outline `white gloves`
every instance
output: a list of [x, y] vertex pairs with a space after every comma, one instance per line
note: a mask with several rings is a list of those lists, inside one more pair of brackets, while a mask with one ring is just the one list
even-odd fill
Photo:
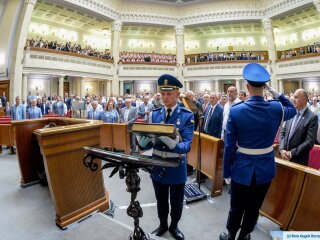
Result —
[[143, 148], [145, 148], [151, 140], [151, 138], [147, 136], [140, 136], [138, 135], [137, 137], [138, 145]]
[[278, 92], [267, 84], [265, 84], [266, 88], [269, 92], [270, 93], [272, 94], [274, 98], [278, 98], [280, 95]]
[[226, 184], [229, 185], [231, 184], [231, 178], [229, 177], [230, 178], [226, 178], [224, 179]]
[[171, 137], [164, 136], [160, 136], [159, 139], [165, 144], [169, 147], [169, 149], [173, 150], [176, 146], [179, 141], [179, 136], [178, 136], [174, 139], [169, 138]]

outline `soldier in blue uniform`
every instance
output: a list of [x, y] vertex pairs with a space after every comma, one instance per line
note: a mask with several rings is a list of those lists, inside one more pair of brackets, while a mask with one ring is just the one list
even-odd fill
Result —
[[[137, 138], [141, 150], [147, 149], [153, 147], [153, 157], [158, 158], [163, 158], [167, 160], [180, 158], [180, 165], [176, 168], [164, 168], [155, 167], [152, 172], [151, 176], [157, 201], [157, 208], [160, 224], [158, 228], [151, 233], [161, 237], [169, 228], [170, 232], [174, 238], [180, 240], [184, 239], [184, 234], [178, 229], [178, 223], [182, 214], [184, 194], [184, 187], [187, 179], [186, 170], [187, 161], [185, 155], [189, 152], [193, 136], [194, 126], [194, 120], [193, 113], [185, 108], [179, 106], [177, 102], [180, 94], [179, 90], [182, 86], [178, 79], [170, 75], [166, 74], [159, 77], [158, 84], [164, 106], [153, 111], [149, 117], [149, 122], [154, 123], [174, 124], [179, 131], [180, 137], [173, 139], [166, 136], [159, 136], [160, 141], [156, 141], [155, 145], [152, 144], [150, 138], [143, 136]], [[168, 229], [169, 198], [171, 206], [171, 222]]]
[[[231, 177], [231, 190], [230, 209], [227, 224], [228, 233], [222, 233], [219, 238], [221, 240], [234, 240], [239, 229], [242, 228], [237, 240], [246, 240], [250, 239], [250, 234], [253, 230], [258, 219], [259, 211], [270, 185], [272, 179], [275, 175], [275, 163], [273, 147], [273, 143], [277, 132], [282, 122], [290, 119], [295, 116], [296, 110], [289, 100], [285, 98], [283, 94], [279, 94], [265, 83], [270, 80], [270, 76], [264, 67], [256, 63], [251, 63], [246, 65], [243, 71], [243, 76], [247, 81], [247, 87], [250, 96], [247, 102], [242, 102], [235, 105], [231, 108], [227, 124], [223, 166], [223, 177], [227, 179]], [[276, 101], [265, 101], [263, 91], [265, 88], [272, 94]]]

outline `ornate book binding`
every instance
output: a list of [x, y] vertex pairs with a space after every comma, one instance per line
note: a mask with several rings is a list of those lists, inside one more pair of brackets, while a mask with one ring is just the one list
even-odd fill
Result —
[[177, 133], [175, 125], [171, 124], [166, 124], [146, 123], [133, 123], [132, 128], [132, 132], [133, 132], [138, 135], [151, 137], [152, 138], [156, 138], [160, 136], [167, 136], [173, 139], [175, 139], [177, 135]]

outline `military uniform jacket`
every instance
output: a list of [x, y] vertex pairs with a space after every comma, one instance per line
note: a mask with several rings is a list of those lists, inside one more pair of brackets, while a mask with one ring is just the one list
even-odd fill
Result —
[[[166, 168], [165, 169], [162, 175], [163, 168], [154, 167], [151, 176], [152, 179], [163, 184], [167, 184], [172, 185], [185, 183], [187, 179], [186, 171], [186, 167], [187, 161], [185, 154], [187, 154], [190, 150], [191, 143], [193, 138], [194, 124], [194, 117], [192, 112], [184, 108], [177, 106], [173, 112], [167, 124], [174, 124], [179, 131], [182, 140], [176, 145], [175, 149], [171, 150], [163, 143], [161, 141], [157, 141], [155, 146], [153, 148], [160, 151], [167, 152], [171, 152], [179, 154], [183, 156], [180, 161], [180, 166], [176, 168]], [[166, 116], [166, 111], [164, 107], [156, 109], [152, 113], [150, 119], [152, 123], [164, 123]], [[159, 156], [153, 155], [154, 158], [160, 158]], [[166, 158], [169, 162], [171, 158]]]
[[238, 183], [250, 186], [253, 174], [255, 173], [257, 184], [263, 184], [271, 181], [275, 174], [275, 168], [274, 151], [259, 155], [244, 154], [237, 151], [237, 146], [250, 149], [262, 149], [272, 146], [283, 116], [284, 121], [288, 120], [294, 117], [296, 113], [296, 109], [287, 98], [282, 95], [277, 99], [281, 102], [275, 101], [265, 101], [263, 97], [257, 96], [250, 97], [247, 102], [242, 102], [231, 107], [226, 130], [226, 136], [224, 152], [223, 169], [223, 177], [228, 179], [231, 175], [232, 180]]

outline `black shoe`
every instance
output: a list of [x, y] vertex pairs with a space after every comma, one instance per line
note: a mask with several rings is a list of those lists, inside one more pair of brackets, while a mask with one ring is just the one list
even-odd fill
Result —
[[162, 236], [168, 229], [168, 228], [169, 227], [160, 225], [158, 228], [151, 232], [151, 234], [158, 236]]
[[240, 233], [237, 239], [238, 240], [250, 240], [251, 238], [250, 234], [248, 234], [244, 235]]
[[233, 234], [229, 232], [228, 234], [224, 232], [220, 234], [219, 239], [220, 240], [235, 240], [235, 234]]
[[170, 226], [169, 231], [176, 240], [184, 240], [185, 238], [184, 239], [184, 234], [180, 231], [178, 227], [172, 228]]

